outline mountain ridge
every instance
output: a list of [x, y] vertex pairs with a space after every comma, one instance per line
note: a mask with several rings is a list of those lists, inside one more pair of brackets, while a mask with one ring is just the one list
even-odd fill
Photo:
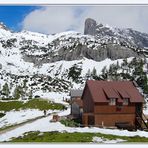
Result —
[[[37, 91], [42, 91], [42, 93], [49, 92], [68, 92], [70, 88], [78, 88], [82, 85], [84, 85], [87, 75], [100, 75], [103, 68], [106, 67], [108, 68], [112, 64], [122, 63], [124, 59], [128, 58], [129, 63], [133, 57], [141, 58], [145, 58], [144, 52], [148, 50], [135, 47], [131, 44], [125, 44], [121, 43], [120, 39], [117, 39], [118, 42], [110, 42], [110, 38], [105, 35], [104, 37], [98, 36], [98, 34], [94, 36], [90, 35], [85, 35], [78, 32], [72, 31], [65, 32], [59, 33], [52, 35], [48, 35], [22, 30], [24, 31], [18, 32], [12, 32], [3, 28], [0, 28], [0, 92], [2, 97], [6, 98], [8, 97], [13, 98], [14, 92], [18, 91], [21, 92], [25, 92], [22, 97], [23, 98], [30, 96], [35, 96]], [[2, 89], [9, 87], [10, 92], [4, 93]], [[97, 76], [96, 79], [100, 78]], [[6, 94], [10, 94], [9, 96]]]
[[130, 43], [133, 47], [137, 48], [141, 48], [148, 47], [148, 35], [147, 33], [143, 33], [130, 28], [125, 28], [123, 29], [117, 28], [106, 26], [105, 26], [102, 24], [101, 23], [99, 24], [94, 20], [90, 18], [87, 18], [85, 21], [84, 34], [86, 35], [90, 35], [94, 36], [99, 39], [108, 39], [109, 42], [119, 42], [128, 46]]
[[[137, 53], [135, 48], [127, 47], [123, 45], [121, 45], [117, 43], [109, 43], [111, 42], [106, 43], [104, 42], [105, 40], [100, 39], [96, 39], [96, 38], [90, 35], [84, 35], [77, 32], [66, 32], [53, 35], [46, 35], [27, 31], [23, 31], [18, 33], [12, 33], [8, 31], [3, 32], [2, 30], [2, 34], [3, 38], [1, 38], [1, 43], [3, 47], [8, 48], [18, 48], [22, 55], [23, 55], [23, 59], [27, 62], [30, 62], [35, 64], [35, 65], [63, 60], [69, 61], [82, 59], [83, 57], [97, 61], [101, 61], [106, 59], [107, 58], [114, 60], [121, 58], [127, 58], [135, 56], [139, 56], [139, 53]], [[4, 36], [3, 34], [6, 32]]]

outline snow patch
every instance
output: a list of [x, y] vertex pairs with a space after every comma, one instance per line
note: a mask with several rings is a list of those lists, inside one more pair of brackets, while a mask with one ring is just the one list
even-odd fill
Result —
[[110, 140], [105, 138], [99, 137], [93, 137], [93, 141], [92, 139], [93, 143], [107, 143], [109, 144], [120, 143], [127, 141], [122, 139], [118, 139]]
[[43, 92], [42, 90], [38, 90], [40, 91], [36, 91], [33, 95], [35, 96], [33, 97], [38, 96], [39, 96], [44, 99], [47, 99], [56, 103], [59, 103], [69, 105], [65, 102], [64, 101], [65, 99], [69, 99], [69, 94], [67, 93], [51, 92]]
[[25, 109], [27, 110], [12, 111], [14, 110], [7, 112], [6, 111], [6, 115], [4, 117], [0, 118], [0, 128], [2, 128], [6, 126], [9, 126], [14, 124], [18, 124], [29, 119], [35, 118], [36, 117], [41, 116], [43, 115], [43, 111], [42, 111], [35, 109]]

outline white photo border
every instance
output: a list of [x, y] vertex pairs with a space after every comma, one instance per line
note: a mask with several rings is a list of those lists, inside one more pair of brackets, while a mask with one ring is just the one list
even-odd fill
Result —
[[[148, 5], [148, 0], [0, 0], [0, 6], [7, 5], [13, 6], [14, 5]], [[95, 148], [101, 147], [106, 148], [106, 147], [115, 148], [120, 146], [120, 148], [130, 147], [131, 146], [135, 148], [139, 148], [139, 146], [141, 146], [145, 148], [147, 147], [147, 144], [137, 144], [139, 143], [133, 144], [126, 144], [121, 145], [117, 144], [106, 144], [108, 145], [101, 144], [97, 145], [93, 144], [52, 144], [48, 143], [50, 144], [45, 143], [47, 144], [42, 143], [38, 144], [31, 144], [33, 143], [28, 144], [24, 143], [14, 144], [8, 143], [10, 144], [1, 143], [0, 146], [2, 148], [24, 148], [28, 147], [29, 148], [31, 147], [36, 148], [40, 148], [42, 147], [47, 148], [51, 147], [53, 148], [57, 147], [64, 148], [68, 148], [83, 147], [88, 148], [92, 147]]]

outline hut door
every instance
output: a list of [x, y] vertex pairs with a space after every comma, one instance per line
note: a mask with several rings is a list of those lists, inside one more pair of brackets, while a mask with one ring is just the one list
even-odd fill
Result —
[[94, 116], [93, 115], [89, 115], [88, 118], [88, 125], [91, 125], [89, 126], [94, 125]]
[[136, 105], [136, 113], [141, 116], [142, 116], [142, 105], [143, 104], [139, 103], [137, 104]]

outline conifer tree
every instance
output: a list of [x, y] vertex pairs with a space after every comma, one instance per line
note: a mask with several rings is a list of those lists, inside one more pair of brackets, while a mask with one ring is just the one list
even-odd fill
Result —
[[9, 87], [7, 83], [5, 83], [2, 88], [2, 94], [6, 96], [7, 97], [9, 97], [10, 92]]
[[78, 83], [80, 80], [79, 81], [82, 69], [81, 67], [77, 67], [79, 66], [75, 64], [69, 69], [68, 76], [68, 78], [71, 78], [74, 82]]
[[91, 74], [93, 78], [95, 75], [96, 77], [96, 72], [97, 74], [95, 67], [94, 67]]
[[91, 73], [89, 68], [85, 76], [87, 81], [88, 80], [91, 78]]
[[14, 89], [14, 94], [13, 95], [14, 99], [18, 100], [22, 95], [22, 90], [21, 86], [16, 86], [15, 91]]
[[32, 99], [33, 95], [32, 90], [30, 90], [29, 94], [29, 98], [27, 99]]
[[95, 80], [99, 80], [99, 77], [98, 77], [96, 68], [94, 67], [91, 73], [91, 77]]

